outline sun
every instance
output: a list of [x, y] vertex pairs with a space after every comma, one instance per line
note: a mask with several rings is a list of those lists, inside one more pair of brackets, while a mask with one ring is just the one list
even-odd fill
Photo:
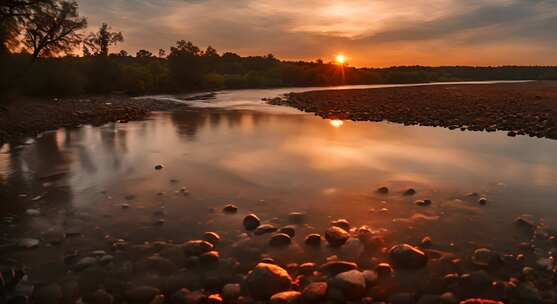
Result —
[[346, 61], [346, 57], [342, 54], [337, 54], [335, 58], [335, 62], [340, 65], [344, 65]]

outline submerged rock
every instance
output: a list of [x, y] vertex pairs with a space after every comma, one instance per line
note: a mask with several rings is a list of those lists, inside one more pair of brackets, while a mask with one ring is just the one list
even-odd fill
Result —
[[225, 284], [223, 288], [221, 293], [224, 300], [227, 301], [234, 301], [240, 297], [241, 293], [241, 288], [240, 284]]
[[61, 302], [63, 297], [62, 289], [59, 284], [54, 283], [45, 285], [36, 287], [32, 295], [32, 299], [34, 303], [49, 304], [57, 304]]
[[203, 240], [194, 240], [186, 242], [183, 246], [184, 254], [187, 256], [198, 256], [202, 254], [210, 251], [213, 250], [213, 244]]
[[281, 233], [287, 234], [288, 235], [292, 238], [295, 237], [296, 233], [296, 231], [294, 227], [290, 225], [288, 226], [287, 226], [280, 228], [278, 232]]
[[221, 238], [217, 233], [213, 232], [206, 232], [203, 237], [204, 240], [214, 245], [218, 244], [220, 242]]
[[284, 233], [277, 233], [270, 238], [269, 245], [272, 247], [282, 247], [290, 245], [292, 241], [291, 240], [290, 236]]
[[330, 225], [333, 226], [339, 227], [347, 231], [350, 230], [350, 224], [348, 220], [344, 219], [338, 219], [331, 222]]
[[332, 247], [339, 247], [346, 243], [346, 242], [350, 236], [348, 232], [341, 228], [336, 226], [331, 226], [326, 232], [325, 237], [327, 241], [330, 245]]
[[304, 222], [306, 217], [306, 213], [304, 212], [291, 212], [290, 214], [289, 212], [288, 218], [289, 222], [295, 224], [300, 224]]
[[486, 248], [481, 248], [475, 250], [471, 260], [473, 264], [479, 267], [492, 268], [500, 267], [503, 263], [501, 256], [498, 253]]
[[223, 212], [225, 213], [234, 214], [232, 213], [237, 213], [238, 209], [238, 207], [232, 204], [227, 204], [227, 205], [223, 207]]
[[270, 299], [270, 303], [273, 304], [293, 304], [298, 303], [300, 299], [302, 294], [300, 292], [296, 291], [285, 291], [273, 295]]
[[376, 191], [377, 193], [382, 194], [388, 194], [389, 192], [389, 188], [388, 188], [384, 186], [379, 188]]
[[276, 265], [264, 263], [258, 263], [254, 269], [249, 272], [245, 280], [247, 290], [251, 296], [257, 299], [265, 300], [270, 298], [274, 294], [290, 289], [292, 282], [291, 278], [287, 271]]
[[312, 247], [319, 247], [321, 244], [321, 239], [322, 241], [321, 235], [317, 234], [309, 234], [305, 239], [305, 244]]
[[141, 286], [137, 287], [133, 287], [125, 291], [125, 296], [126, 300], [134, 304], [149, 304], [156, 296], [160, 294], [160, 290], [154, 287], [148, 286]]
[[403, 193], [404, 196], [412, 196], [416, 194], [417, 193], [415, 189], [411, 188], [409, 189], [408, 189], [405, 191]]
[[157, 170], [162, 170], [164, 167], [164, 165], [160, 164], [158, 164], [154, 166], [154, 169]]
[[358, 267], [356, 263], [345, 261], [330, 261], [320, 266], [320, 271], [331, 276], [334, 276], [340, 273], [349, 271], [357, 269]]
[[254, 230], [259, 227], [261, 222], [259, 218], [254, 214], [249, 214], [244, 218], [243, 223], [244, 228], [249, 231]]
[[302, 297], [303, 303], [321, 303], [325, 302], [325, 299], [327, 295], [328, 285], [326, 282], [312, 282], [305, 287], [302, 292]]
[[19, 247], [27, 249], [34, 248], [38, 247], [38, 246], [40, 242], [38, 239], [28, 238], [23, 238], [25, 239], [20, 239], [17, 243]]
[[276, 231], [279, 229], [274, 226], [270, 224], [263, 224], [263, 225], [258, 226], [254, 233], [256, 235], [262, 235], [267, 233], [271, 233]]
[[396, 266], [403, 268], [421, 268], [427, 264], [428, 258], [426, 254], [422, 251], [408, 244], [400, 244], [392, 247], [389, 251], [389, 255], [391, 259], [392, 259]]
[[366, 286], [366, 282], [365, 277], [363, 273], [357, 270], [350, 270], [352, 271], [342, 272], [335, 276], [331, 283], [332, 287], [339, 289], [342, 293], [346, 299], [353, 300], [361, 298], [365, 293]]

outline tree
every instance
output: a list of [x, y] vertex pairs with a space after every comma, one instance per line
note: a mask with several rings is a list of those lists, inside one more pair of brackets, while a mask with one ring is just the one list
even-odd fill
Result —
[[107, 23], [103, 23], [99, 29], [99, 31], [95, 33], [90, 33], [84, 42], [84, 46], [88, 48], [90, 53], [100, 56], [104, 57], [108, 56], [109, 52], [109, 47], [125, 40], [121, 32], [110, 32], [111, 29]]
[[197, 56], [201, 55], [201, 53], [200, 49], [191, 42], [189, 41], [181, 40], [176, 42], [176, 46], [170, 48], [171, 52], [170, 51], [170, 56]]
[[153, 54], [149, 51], [142, 49], [136, 53], [136, 57], [139, 58], [149, 58], [153, 57]]
[[166, 57], [166, 53], [165, 49], [161, 49], [163, 48], [159, 49], [158, 53], [158, 57], [160, 58], [164, 58]]
[[79, 32], [87, 26], [87, 22], [85, 18], [79, 16], [78, 9], [78, 4], [74, 1], [58, 1], [51, 6], [43, 7], [30, 17], [27, 26], [23, 43], [32, 53], [33, 58], [35, 59], [41, 56], [50, 56], [62, 53], [67, 53], [72, 50], [81, 42], [82, 38]]

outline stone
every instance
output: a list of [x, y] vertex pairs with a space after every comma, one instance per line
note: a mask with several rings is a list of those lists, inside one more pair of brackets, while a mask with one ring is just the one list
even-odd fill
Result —
[[460, 302], [459, 304], [503, 304], [505, 303], [496, 300], [486, 299], [477, 298], [473, 298], [471, 299], [467, 299]]
[[473, 272], [464, 274], [460, 276], [459, 286], [462, 292], [466, 294], [477, 294], [487, 290], [492, 287], [492, 281], [489, 276], [488, 273], [483, 270]]
[[410, 188], [405, 191], [403, 193], [404, 196], [412, 196], [416, 194], [417, 193], [415, 189], [411, 188]]
[[63, 295], [61, 287], [55, 283], [51, 283], [53, 284], [48, 284], [36, 287], [32, 295], [33, 303], [50, 304], [58, 304], [62, 301]]
[[286, 270], [277, 265], [264, 263], [260, 263], [255, 266], [255, 268], [248, 273], [245, 280], [247, 290], [251, 296], [257, 299], [265, 300], [270, 298], [273, 295], [280, 292], [289, 290], [292, 283], [292, 279]]
[[161, 170], [165, 167], [161, 164], [158, 164], [154, 166], [154, 169], [157, 170]]
[[307, 262], [300, 265], [299, 264], [298, 270], [299, 274], [308, 276], [313, 274], [313, 272], [317, 269], [317, 265], [315, 263], [311, 262]]
[[442, 294], [441, 294], [439, 298], [439, 303], [442, 304], [454, 304], [459, 303], [455, 294], [451, 292], [446, 292]]
[[225, 284], [223, 288], [221, 293], [224, 300], [228, 302], [229, 301], [231, 302], [236, 300], [240, 297], [241, 293], [241, 288], [240, 284]]
[[212, 294], [207, 297], [207, 299], [206, 304], [218, 304], [223, 303], [223, 301], [222, 297], [218, 294]]
[[272, 304], [289, 304], [298, 303], [301, 297], [302, 293], [301, 293], [297, 291], [286, 291], [278, 293], [277, 293], [272, 296], [271, 295], [270, 302]]
[[292, 241], [289, 235], [282, 233], [277, 233], [272, 236], [269, 242], [269, 245], [272, 247], [284, 247], [290, 245]]
[[389, 256], [396, 266], [403, 268], [411, 268], [411, 269], [424, 267], [427, 263], [428, 259], [427, 255], [422, 251], [408, 244], [400, 244], [392, 247], [389, 251]]
[[26, 212], [27, 215], [33, 216], [37, 216], [41, 214], [40, 209], [27, 209]]
[[198, 256], [202, 254], [213, 250], [214, 246], [210, 243], [206, 241], [202, 240], [193, 240], [185, 243], [183, 246], [185, 256]]
[[488, 198], [482, 197], [478, 200], [478, 204], [482, 205], [486, 205], [487, 203], [487, 199]]
[[285, 226], [279, 229], [278, 231], [279, 233], [283, 233], [288, 235], [292, 238], [295, 237], [296, 233], [295, 227], [290, 225], [289, 226]]
[[25, 239], [20, 239], [17, 243], [19, 247], [26, 249], [37, 248], [40, 242], [38, 239], [28, 238], [23, 238]]
[[432, 201], [428, 199], [424, 199], [426, 200], [418, 200], [414, 203], [418, 206], [422, 206], [423, 207], [431, 205]]
[[310, 235], [306, 236], [305, 241], [304, 241], [306, 245], [313, 247], [319, 247], [321, 244], [322, 237], [318, 234], [308, 234]]
[[529, 232], [533, 232], [533, 231], [536, 227], [536, 225], [529, 215], [521, 215], [514, 220], [514, 225]]
[[84, 257], [77, 261], [77, 262], [73, 267], [75, 271], [82, 271], [96, 264], [98, 260], [97, 258], [91, 257]]
[[366, 286], [372, 286], [377, 284], [379, 280], [379, 276], [377, 272], [375, 271], [370, 270], [366, 270], [362, 272], [364, 273], [363, 274], [366, 282]]
[[375, 272], [377, 273], [380, 278], [387, 278], [392, 276], [394, 272], [392, 266], [388, 263], [379, 263], [375, 268]]
[[331, 222], [330, 225], [333, 226], [339, 227], [347, 231], [351, 230], [350, 229], [350, 224], [348, 220], [344, 219], [338, 219]]
[[206, 232], [203, 237], [204, 240], [212, 244], [213, 246], [218, 244], [220, 242], [221, 238], [217, 233], [213, 232]]
[[402, 293], [397, 293], [390, 296], [389, 299], [389, 303], [392, 304], [410, 304], [414, 303], [414, 294], [406, 292], [400, 292]]
[[114, 302], [114, 297], [103, 289], [99, 289], [93, 293], [85, 296], [83, 297], [83, 301], [87, 304], [113, 304]]
[[259, 218], [254, 214], [250, 214], [246, 216], [243, 221], [243, 225], [246, 230], [250, 231], [254, 230], [260, 226], [261, 222]]
[[501, 256], [497, 253], [489, 249], [485, 248], [481, 248], [475, 250], [471, 259], [473, 264], [479, 267], [490, 268], [494, 268], [502, 266], [503, 262]]
[[312, 282], [305, 287], [302, 292], [302, 297], [303, 303], [324, 303], [327, 295], [328, 285], [326, 282]]
[[429, 236], [423, 237], [420, 243], [420, 246], [423, 248], [427, 248], [431, 247], [433, 242], [431, 237]]
[[255, 229], [254, 234], [257, 235], [262, 235], [267, 233], [271, 233], [276, 231], [279, 229], [274, 226], [270, 224], [265, 224], [261, 225]]
[[238, 209], [238, 207], [232, 204], [228, 204], [223, 207], [223, 212], [226, 213], [232, 214], [237, 213]]
[[346, 243], [350, 235], [347, 231], [341, 228], [336, 226], [332, 226], [326, 231], [325, 238], [331, 247], [339, 247]]
[[389, 192], [389, 188], [388, 188], [384, 186], [379, 188], [376, 191], [377, 193], [382, 194], [388, 194]]
[[331, 284], [334, 287], [342, 291], [345, 298], [351, 300], [355, 300], [360, 298], [364, 296], [366, 287], [366, 281], [363, 273], [357, 270], [350, 270], [352, 271], [343, 272], [336, 275]]
[[163, 257], [156, 255], [148, 257], [144, 260], [141, 266], [143, 266], [145, 270], [162, 275], [169, 275], [175, 272], [178, 268], [175, 263]]
[[342, 261], [330, 261], [320, 266], [320, 271], [331, 276], [334, 276], [340, 273], [355, 270], [358, 268], [357, 264], [353, 263], [354, 262]]
[[288, 216], [288, 221], [293, 224], [300, 224], [304, 222], [306, 217], [306, 213], [304, 212], [290, 212]]
[[133, 287], [125, 291], [125, 296], [126, 300], [130, 302], [130, 304], [149, 304], [156, 296], [160, 294], [160, 290], [157, 288], [149, 286], [140, 286], [136, 287]]
[[212, 267], [219, 264], [220, 256], [219, 252], [215, 251], [209, 251], [199, 256], [199, 262], [201, 266], [206, 267]]

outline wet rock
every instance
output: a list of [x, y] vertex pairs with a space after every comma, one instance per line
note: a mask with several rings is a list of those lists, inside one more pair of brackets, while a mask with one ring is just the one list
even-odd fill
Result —
[[289, 212], [288, 218], [289, 222], [293, 224], [300, 224], [304, 222], [306, 217], [306, 213], [304, 212], [291, 212], [290, 214]]
[[206, 241], [200, 240], [194, 240], [186, 242], [183, 246], [183, 248], [185, 256], [198, 256], [202, 254], [207, 252], [212, 251], [214, 246], [210, 243]]
[[33, 292], [32, 299], [34, 303], [49, 304], [57, 304], [61, 303], [63, 296], [62, 289], [57, 283], [47, 284], [48, 285], [37, 286]]
[[372, 286], [377, 284], [379, 280], [379, 276], [377, 272], [375, 271], [370, 270], [366, 270], [362, 272], [364, 273], [363, 274], [366, 282], [366, 286]]
[[331, 276], [334, 276], [340, 273], [349, 271], [354, 270], [358, 268], [357, 264], [351, 262], [345, 261], [330, 261], [320, 266], [320, 271]]
[[498, 253], [486, 248], [481, 248], [475, 250], [471, 260], [473, 264], [479, 267], [490, 268], [494, 268], [502, 266], [503, 263], [501, 257]]
[[220, 256], [219, 252], [215, 251], [211, 251], [203, 254], [199, 256], [199, 262], [202, 267], [212, 267], [218, 264], [219, 264]]
[[386, 278], [391, 277], [394, 272], [392, 266], [388, 263], [379, 263], [375, 268], [375, 272], [377, 273], [380, 278]]
[[468, 299], [460, 302], [459, 304], [503, 304], [505, 303], [495, 300], [487, 299], [475, 298], [471, 298], [473, 299]]
[[158, 164], [154, 166], [154, 169], [157, 170], [161, 170], [165, 167], [161, 164]]
[[418, 200], [414, 203], [418, 206], [422, 206], [423, 207], [431, 205], [432, 201], [428, 199], [424, 199], [426, 200]]
[[291, 286], [292, 282], [290, 275], [282, 268], [276, 265], [264, 263], [259, 263], [254, 269], [249, 272], [245, 279], [246, 287], [250, 295], [257, 299], [261, 299], [264, 300], [269, 298], [273, 295], [280, 292], [289, 290]]
[[110, 263], [114, 260], [114, 257], [111, 255], [106, 255], [102, 256], [99, 260], [99, 263], [102, 265], [106, 265]]
[[442, 294], [441, 294], [439, 298], [439, 303], [442, 304], [454, 304], [459, 303], [455, 294], [451, 292], [446, 292]]
[[427, 255], [422, 251], [410, 245], [406, 244], [400, 244], [392, 247], [389, 251], [389, 255], [392, 260], [396, 266], [403, 268], [420, 268], [426, 265], [428, 260]]
[[306, 245], [313, 247], [319, 247], [321, 244], [322, 237], [318, 234], [308, 234], [310, 235], [306, 236], [305, 241], [304, 241]]
[[137, 287], [133, 287], [125, 291], [125, 299], [132, 304], [149, 304], [156, 296], [160, 294], [160, 290], [154, 287], [148, 286], [141, 286]]
[[542, 297], [540, 292], [535, 286], [532, 282], [524, 282], [519, 284], [518, 289], [518, 294], [520, 299], [525, 303], [541, 303], [542, 301]]
[[223, 288], [221, 293], [224, 300], [228, 302], [231, 302], [236, 300], [240, 297], [241, 293], [241, 288], [240, 284], [225, 284]]
[[426, 236], [421, 240], [420, 245], [423, 248], [429, 248], [431, 247], [433, 242], [430, 236]]
[[351, 230], [350, 229], [350, 224], [348, 220], [344, 219], [338, 219], [331, 222], [330, 225], [333, 226], [339, 227], [347, 231]]
[[402, 292], [404, 293], [398, 293], [394, 294], [389, 297], [389, 303], [394, 304], [410, 304], [414, 303], [414, 298], [415, 298], [414, 294], [406, 292]]
[[26, 212], [27, 215], [33, 216], [37, 216], [41, 214], [40, 209], [27, 209]]
[[28, 238], [23, 238], [25, 239], [20, 239], [17, 243], [19, 247], [26, 249], [37, 248], [40, 242], [38, 239]]
[[536, 266], [541, 269], [543, 269], [549, 271], [553, 269], [554, 267], [554, 261], [553, 257], [548, 257], [550, 258], [540, 258], [536, 260]]
[[478, 200], [478, 204], [482, 205], [486, 205], [488, 201], [487, 202], [487, 198], [483, 197], [482, 197]]
[[526, 215], [522, 215], [517, 218], [513, 222], [515, 226], [529, 232], [533, 232], [535, 230], [536, 226], [536, 225], [530, 216]]
[[169, 275], [175, 272], [178, 268], [175, 263], [166, 258], [159, 256], [155, 255], [149, 257], [145, 259], [140, 267], [150, 272], [156, 273], [162, 275]]
[[296, 233], [295, 227], [288, 225], [290, 226], [287, 226], [280, 228], [278, 232], [281, 233], [287, 234], [288, 235], [292, 238], [295, 237]]
[[114, 302], [114, 297], [103, 289], [100, 289], [91, 294], [89, 294], [83, 297], [83, 301], [87, 304], [113, 304]]
[[332, 280], [331, 285], [341, 291], [346, 299], [354, 300], [361, 298], [365, 294], [366, 284], [365, 278], [362, 272], [355, 270], [340, 273]]
[[223, 207], [223, 212], [226, 213], [232, 214], [237, 213], [238, 209], [238, 207], [232, 204], [229, 204]]
[[196, 291], [192, 292], [185, 288], [182, 288], [174, 293], [171, 298], [170, 301], [171, 304], [191, 304], [206, 303], [207, 301], [207, 296], [205, 295], [200, 291]]
[[382, 194], [388, 194], [389, 192], [389, 188], [388, 188], [384, 186], [379, 188], [376, 191], [377, 193]]
[[223, 298], [218, 294], [213, 294], [208, 296], [206, 303], [209, 304], [218, 304], [223, 303]]
[[243, 225], [246, 230], [250, 231], [254, 230], [260, 226], [261, 222], [259, 218], [254, 214], [250, 214], [246, 216], [243, 221]]
[[410, 188], [405, 191], [403, 193], [404, 196], [412, 196], [416, 194], [417, 193], [415, 189], [411, 188]]
[[204, 240], [212, 244], [212, 245], [216, 245], [220, 242], [221, 238], [217, 233], [213, 232], [206, 232], [203, 237]]
[[481, 271], [477, 271], [461, 275], [459, 283], [460, 290], [465, 294], [477, 294], [489, 289], [492, 285], [492, 281], [489, 276], [484, 270], [479, 270]]
[[315, 263], [311, 262], [307, 262], [300, 265], [299, 264], [298, 270], [299, 274], [304, 275], [311, 275], [317, 269], [317, 265]]
[[290, 245], [292, 241], [289, 235], [282, 233], [277, 233], [272, 236], [269, 242], [269, 245], [272, 247], [282, 247]]
[[341, 228], [336, 226], [332, 226], [326, 231], [325, 238], [331, 247], [339, 247], [343, 245], [348, 240], [349, 236], [350, 236], [348, 232]]
[[262, 225], [261, 225], [255, 229], [254, 234], [257, 235], [262, 235], [268, 233], [272, 233], [278, 230], [279, 229], [270, 224], [264, 224]]
[[77, 263], [73, 266], [74, 271], [82, 271], [96, 264], [98, 260], [97, 258], [91, 257], [84, 257], [77, 261]]
[[273, 304], [289, 304], [298, 303], [301, 298], [301, 293], [297, 291], [285, 291], [273, 295], [270, 299], [270, 303]]
[[302, 292], [302, 297], [303, 303], [324, 303], [327, 295], [328, 285], [326, 282], [312, 282], [305, 287]]

